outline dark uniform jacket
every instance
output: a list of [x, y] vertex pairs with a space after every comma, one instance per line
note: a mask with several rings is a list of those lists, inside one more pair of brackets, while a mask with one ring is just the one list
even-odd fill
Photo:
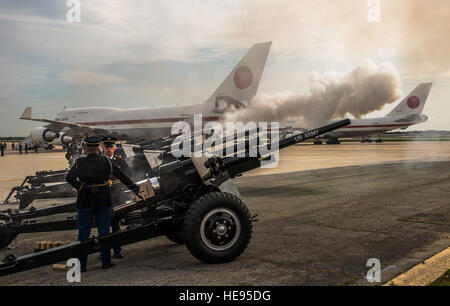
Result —
[[[133, 200], [133, 196], [129, 193], [125, 193], [126, 189], [126, 186], [118, 180], [118, 178], [113, 175], [112, 181], [113, 180], [111, 188], [112, 204], [113, 207], [124, 203], [128, 200]], [[123, 158], [119, 155], [115, 155], [110, 159], [113, 165], [120, 169], [122, 173], [130, 177], [132, 176], [131, 169]]]
[[[113, 174], [116, 177], [127, 187], [134, 183], [116, 166], [106, 157], [95, 154], [90, 154], [85, 157], [79, 158], [71, 168], [66, 177], [66, 181], [78, 191], [77, 204], [77, 208], [90, 208], [100, 206], [111, 206], [112, 202], [111, 197], [110, 186], [106, 185], [105, 184]], [[97, 185], [105, 185], [103, 186], [95, 186]]]

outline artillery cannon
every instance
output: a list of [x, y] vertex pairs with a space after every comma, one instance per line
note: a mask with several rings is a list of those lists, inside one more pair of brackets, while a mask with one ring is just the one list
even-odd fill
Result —
[[42, 199], [66, 197], [71, 197], [76, 196], [71, 187], [71, 186], [65, 183], [65, 177], [68, 170], [46, 171], [38, 171], [32, 176], [26, 176], [21, 185], [12, 188], [10, 192], [2, 204], [9, 204], [9, 200], [13, 194], [19, 203], [19, 209], [25, 209], [31, 204], [34, 199]]
[[55, 198], [76, 197], [76, 191], [69, 184], [65, 182], [49, 185], [42, 185], [38, 187], [32, 187], [26, 186], [19, 188], [13, 188], [16, 193], [14, 197], [18, 200], [19, 204], [19, 209], [24, 209], [28, 207], [35, 199], [48, 199]]
[[[232, 261], [245, 250], [251, 238], [253, 217], [241, 199], [239, 192], [231, 180], [247, 171], [260, 167], [263, 156], [252, 157], [247, 154], [243, 157], [231, 156], [222, 158], [212, 157], [177, 159], [160, 165], [157, 170], [157, 175], [139, 182], [141, 199], [137, 199], [114, 208], [115, 215], [123, 220], [123, 223], [129, 225], [127, 229], [101, 237], [96, 237], [83, 242], [77, 242], [17, 258], [8, 254], [0, 265], [0, 276], [19, 272], [116, 247], [141, 241], [163, 235], [185, 245], [193, 256], [205, 263], [222, 263]], [[279, 141], [278, 146], [282, 149], [350, 124], [350, 120], [344, 120]]]

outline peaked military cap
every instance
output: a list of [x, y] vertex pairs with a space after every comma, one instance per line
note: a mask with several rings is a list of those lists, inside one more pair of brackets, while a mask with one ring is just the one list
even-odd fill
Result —
[[103, 138], [103, 142], [105, 146], [106, 147], [110, 147], [114, 146], [116, 141], [117, 141], [117, 138], [116, 138], [112, 136], [107, 136]]
[[85, 141], [88, 147], [95, 147], [99, 146], [102, 140], [101, 138], [92, 136], [90, 137], [85, 138]]

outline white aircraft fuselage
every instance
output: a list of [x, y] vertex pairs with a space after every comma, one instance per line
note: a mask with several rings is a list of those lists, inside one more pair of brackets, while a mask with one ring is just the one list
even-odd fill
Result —
[[221, 113], [228, 106], [242, 107], [244, 102], [248, 102], [256, 94], [272, 42], [254, 44], [213, 93], [204, 103], [187, 105], [175, 105], [159, 107], [133, 108], [129, 109], [102, 107], [91, 107], [68, 109], [64, 109], [56, 115], [56, 119], [33, 118], [31, 106], [26, 108], [20, 119], [46, 123], [46, 125], [33, 129], [29, 138], [36, 143], [47, 143], [68, 145], [72, 140], [74, 136], [99, 136], [106, 135], [115, 136], [120, 139], [130, 141], [155, 138], [170, 135], [173, 124], [180, 121], [191, 122], [195, 114], [202, 114], [203, 123], [219, 120]]
[[383, 117], [362, 119], [352, 119], [351, 124], [342, 128], [335, 130], [324, 135], [323, 138], [334, 139], [349, 137], [365, 137], [383, 133], [389, 131], [400, 129], [406, 129], [413, 125], [422, 123], [428, 120], [428, 117], [422, 113], [424, 107], [433, 83], [421, 83], [393, 109], [390, 113]]
[[363, 119], [351, 119], [351, 124], [345, 127], [331, 132], [326, 134], [325, 138], [333, 138], [358, 137], [363, 137], [375, 135], [394, 130], [401, 129], [406, 129], [413, 125], [422, 123], [428, 120], [428, 116], [421, 114], [420, 115], [408, 117], [400, 117], [402, 116], [394, 117], [383, 117]]
[[55, 121], [68, 121], [101, 129], [110, 131], [120, 135], [126, 135], [125, 139], [138, 139], [160, 137], [170, 135], [172, 126], [176, 122], [189, 120], [193, 114], [202, 114], [204, 123], [210, 121], [217, 121], [220, 117], [220, 113], [214, 113], [214, 108], [212, 104], [195, 104], [191, 105], [184, 105], [178, 106], [142, 108], [127, 109], [98, 107], [93, 107], [64, 110], [57, 114]]

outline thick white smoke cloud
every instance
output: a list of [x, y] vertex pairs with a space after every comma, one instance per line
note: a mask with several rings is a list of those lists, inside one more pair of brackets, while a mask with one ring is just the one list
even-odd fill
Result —
[[342, 118], [348, 114], [358, 118], [373, 111], [382, 109], [384, 105], [396, 101], [401, 95], [401, 80], [394, 66], [389, 63], [376, 64], [367, 60], [347, 73], [340, 73], [329, 71], [322, 74], [315, 72], [311, 73], [309, 92], [301, 94], [277, 95], [272, 96], [261, 94], [255, 97], [245, 109], [230, 109], [224, 115], [225, 121], [256, 122], [271, 122], [275, 121], [282, 122], [289, 119], [300, 118], [303, 127], [313, 127], [327, 122], [332, 119]]

